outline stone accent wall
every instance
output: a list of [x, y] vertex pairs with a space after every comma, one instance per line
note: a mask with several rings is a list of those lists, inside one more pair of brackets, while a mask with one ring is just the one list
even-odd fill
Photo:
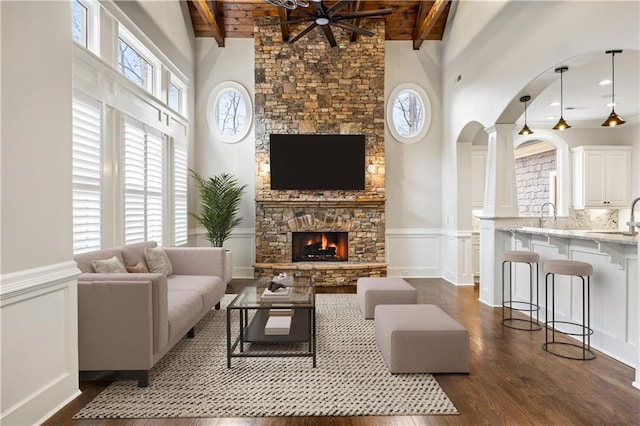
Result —
[[[519, 208], [519, 212], [520, 216], [534, 216], [540, 214], [540, 206], [544, 203], [549, 201], [549, 172], [556, 170], [556, 150], [549, 151], [521, 158], [515, 160], [516, 174], [516, 184], [518, 196]], [[546, 213], [548, 207], [544, 207]]]
[[[332, 27], [338, 46], [331, 48], [320, 28], [316, 28], [293, 44], [282, 41], [279, 25], [260, 26], [274, 18], [256, 16], [255, 39], [256, 219], [256, 275], [273, 273], [273, 266], [303, 269], [310, 265], [291, 265], [291, 223], [298, 227], [302, 222], [305, 231], [349, 231], [349, 265], [334, 265], [337, 270], [351, 268], [356, 264], [377, 264], [377, 275], [386, 274], [384, 238], [385, 234], [385, 187], [384, 174], [366, 174], [364, 191], [271, 191], [269, 169], [269, 135], [273, 133], [296, 134], [365, 134], [365, 164], [373, 163], [378, 171], [384, 169], [384, 21], [380, 19], [364, 19], [359, 24], [375, 33], [374, 37], [358, 36], [357, 42], [349, 43], [350, 34], [339, 28]], [[292, 37], [305, 28], [305, 24], [291, 30]], [[304, 216], [308, 222], [295, 220]], [[324, 271], [332, 265], [321, 265]]]

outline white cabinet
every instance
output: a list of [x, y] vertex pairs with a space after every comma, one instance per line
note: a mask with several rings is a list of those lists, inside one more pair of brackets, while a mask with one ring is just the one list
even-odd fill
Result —
[[573, 190], [572, 204], [574, 209], [595, 208], [612, 208], [627, 207], [629, 201], [631, 174], [631, 162], [632, 148], [628, 146], [582, 146], [572, 148]]
[[486, 159], [487, 151], [486, 147], [472, 147], [471, 165], [472, 169], [471, 173], [472, 175], [471, 187], [472, 201], [472, 208], [477, 208], [482, 209], [484, 204], [485, 183], [486, 169]]

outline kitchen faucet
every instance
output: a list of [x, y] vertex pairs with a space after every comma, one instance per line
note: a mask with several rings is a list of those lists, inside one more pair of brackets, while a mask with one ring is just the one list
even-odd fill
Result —
[[629, 225], [629, 230], [628, 234], [632, 236], [637, 235], [636, 227], [632, 224], [635, 221], [634, 216], [634, 211], [636, 204], [640, 201], [640, 197], [638, 197], [632, 202], [630, 216], [630, 220], [627, 224]]
[[540, 208], [540, 222], [542, 226], [543, 215], [543, 211], [545, 206], [548, 205], [553, 208], [553, 218], [555, 222], [557, 218], [556, 213], [556, 206], [551, 202], [546, 202], [542, 204]]

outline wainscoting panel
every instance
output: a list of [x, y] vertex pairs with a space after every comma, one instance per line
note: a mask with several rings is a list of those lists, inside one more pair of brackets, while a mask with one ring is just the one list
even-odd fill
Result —
[[388, 263], [387, 272], [387, 276], [416, 277], [441, 277], [441, 261], [442, 257], [440, 247], [441, 229], [387, 229], [386, 234], [386, 246]]
[[472, 231], [443, 230], [441, 236], [442, 258], [442, 278], [456, 285], [474, 285], [472, 254]]
[[[233, 251], [233, 270], [232, 277], [238, 279], [250, 279], [254, 277], [255, 247], [255, 233], [254, 228], [237, 228], [231, 233], [231, 237], [224, 243], [224, 247]], [[191, 246], [206, 247], [211, 245], [207, 237], [206, 229], [199, 227], [190, 233]]]
[[77, 277], [79, 273], [74, 261], [3, 275], [0, 287], [0, 314], [2, 318], [2, 378], [0, 423], [10, 425], [40, 424], [80, 393], [78, 387], [77, 300]]

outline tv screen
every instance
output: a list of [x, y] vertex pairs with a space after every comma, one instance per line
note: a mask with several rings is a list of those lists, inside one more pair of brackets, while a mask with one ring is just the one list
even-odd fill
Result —
[[365, 135], [325, 135], [293, 134], [270, 134], [270, 158], [271, 190], [365, 190]]

